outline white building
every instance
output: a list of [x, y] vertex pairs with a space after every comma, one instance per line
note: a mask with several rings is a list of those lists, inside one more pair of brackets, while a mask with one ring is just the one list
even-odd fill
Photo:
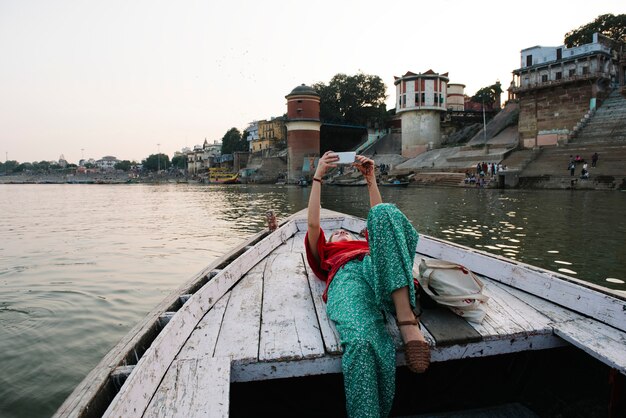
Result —
[[259, 139], [259, 122], [257, 121], [251, 121], [246, 129], [244, 130], [248, 132], [247, 142], [248, 140], [249, 150], [253, 151], [252, 150], [252, 142], [254, 141], [258, 141]]
[[535, 46], [521, 50], [521, 57], [520, 68], [513, 71], [512, 89], [516, 92], [520, 90], [524, 90], [567, 82], [572, 82], [589, 79], [606, 78], [616, 83], [620, 82], [620, 72], [619, 65], [614, 57], [607, 37], [594, 33], [592, 42], [576, 47], [568, 48], [564, 45], [549, 47]]
[[95, 162], [96, 167], [100, 169], [100, 170], [107, 171], [114, 170], [114, 167], [119, 161], [116, 157], [112, 156], [106, 156], [101, 159]]
[[193, 150], [187, 153], [188, 173], [191, 175], [198, 175], [204, 172], [206, 172], [211, 165], [213, 160], [221, 156], [221, 142], [215, 141], [210, 145], [206, 139], [205, 140], [202, 146], [196, 145]]

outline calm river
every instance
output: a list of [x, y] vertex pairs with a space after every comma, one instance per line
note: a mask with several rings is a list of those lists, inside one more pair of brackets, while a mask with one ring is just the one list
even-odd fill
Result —
[[[264, 227], [264, 212], [273, 208], [280, 219], [306, 207], [309, 189], [290, 186], [207, 186], [170, 185], [0, 185], [0, 417], [49, 417], [110, 348], [167, 294], [221, 254]], [[383, 200], [398, 204], [420, 232], [498, 254], [619, 290], [626, 290], [626, 222], [622, 219], [626, 205], [626, 192], [506, 191], [422, 188], [382, 189]], [[323, 207], [365, 217], [368, 209], [366, 189], [323, 186]]]

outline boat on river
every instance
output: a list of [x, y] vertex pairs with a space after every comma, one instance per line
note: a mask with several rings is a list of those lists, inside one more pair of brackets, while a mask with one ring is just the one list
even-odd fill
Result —
[[208, 171], [207, 183], [212, 184], [236, 184], [240, 182], [238, 173], [233, 173], [224, 168], [218, 167], [211, 167]]
[[[341, 376], [342, 347], [333, 323], [328, 319], [322, 296], [325, 284], [316, 278], [306, 262], [304, 239], [307, 228], [306, 211], [301, 211], [281, 222], [277, 230], [258, 233], [205, 268], [167, 297], [135, 327], [92, 370], [58, 409], [55, 417], [85, 417], [244, 416], [269, 414], [273, 416], [344, 416]], [[539, 403], [524, 403], [530, 393], [552, 400], [544, 403], [560, 412], [568, 406], [565, 396], [573, 396], [573, 402], [595, 390], [608, 392], [599, 397], [602, 411], [622, 411], [626, 371], [626, 293], [421, 234], [416, 251], [416, 266], [423, 259], [443, 259], [464, 265], [482, 278], [489, 301], [485, 307], [486, 315], [482, 324], [472, 324], [444, 309], [435, 306], [424, 310], [421, 325], [432, 352], [431, 366], [425, 374], [414, 375], [405, 370], [399, 331], [391, 317], [386, 324], [397, 345], [398, 382], [393, 413], [408, 415], [507, 403], [532, 411]], [[321, 227], [327, 231], [342, 228], [357, 233], [367, 225], [363, 219], [322, 209]], [[566, 395], [553, 394], [563, 386]]]
[[393, 181], [388, 181], [380, 182], [379, 184], [380, 186], [389, 187], [408, 187], [409, 183], [409, 181], [395, 180], [391, 180]]

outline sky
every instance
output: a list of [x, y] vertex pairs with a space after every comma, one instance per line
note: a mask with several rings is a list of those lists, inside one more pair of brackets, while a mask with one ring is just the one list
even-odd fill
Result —
[[359, 72], [379, 76], [387, 85], [387, 108], [395, 104], [394, 76], [401, 76], [408, 71], [449, 73], [450, 83], [465, 83], [468, 96], [499, 79], [505, 90], [512, 79], [511, 72], [520, 66], [520, 51], [533, 45], [554, 46], [562, 45], [564, 34], [606, 13], [626, 14], [626, 3], [622, 0], [487, 1], [445, 0], [430, 2], [397, 0], [390, 2], [363, 0], [318, 0], [305, 3], [293, 0], [177, 0], [0, 0], [0, 158], [25, 162], [58, 160], [62, 154], [69, 162], [112, 155], [118, 158], [139, 161], [158, 152], [171, 156], [182, 148], [220, 140], [232, 126], [243, 131], [251, 121], [280, 116], [286, 112], [286, 95], [299, 84], [328, 83], [336, 73], [353, 75]]

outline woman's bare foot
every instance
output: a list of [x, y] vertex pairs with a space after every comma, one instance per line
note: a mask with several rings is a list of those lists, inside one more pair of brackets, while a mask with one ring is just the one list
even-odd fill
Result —
[[[424, 335], [422, 333], [419, 325], [419, 321], [416, 320], [415, 316], [407, 318], [397, 318], [398, 323], [398, 327], [400, 331], [403, 343], [406, 343], [410, 341], [425, 341]], [[415, 324], [411, 324], [412, 321]]]

